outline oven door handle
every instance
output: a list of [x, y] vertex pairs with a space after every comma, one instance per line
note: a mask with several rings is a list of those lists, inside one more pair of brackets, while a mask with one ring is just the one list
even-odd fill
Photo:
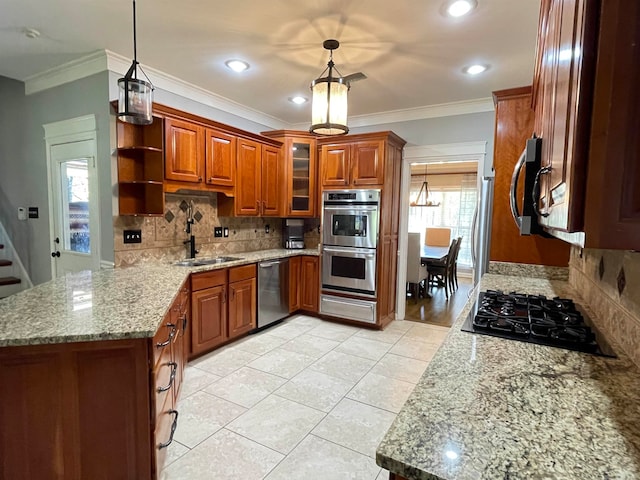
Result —
[[370, 250], [366, 249], [350, 248], [352, 249], [344, 248], [337, 248], [329, 246], [323, 245], [323, 251], [329, 254], [334, 253], [344, 253], [348, 254], [352, 256], [363, 256], [367, 258], [371, 258], [375, 257], [375, 252], [363, 251], [364, 250]]
[[324, 211], [347, 211], [351, 212], [370, 211], [377, 211], [379, 207], [376, 205], [350, 205], [346, 204], [344, 205], [336, 205], [338, 206], [330, 205], [324, 205]]

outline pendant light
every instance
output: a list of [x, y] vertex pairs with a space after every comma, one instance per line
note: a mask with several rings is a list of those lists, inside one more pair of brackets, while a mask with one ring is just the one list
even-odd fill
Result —
[[428, 186], [426, 170], [425, 171], [424, 180], [415, 201], [410, 203], [410, 206], [415, 207], [436, 207], [440, 206], [440, 202], [433, 201], [430, 197]]
[[[118, 116], [123, 122], [140, 125], [147, 125], [152, 123], [152, 93], [154, 88], [149, 79], [137, 60], [136, 35], [136, 2], [133, 0], [133, 36], [134, 58], [131, 66], [123, 78], [118, 79], [119, 92], [118, 109]], [[138, 78], [138, 67], [147, 81]]]
[[[337, 69], [333, 61], [333, 51], [339, 47], [339, 42], [333, 39], [323, 41], [323, 47], [330, 51], [330, 58], [327, 67], [317, 79], [313, 80], [311, 84], [312, 98], [312, 123], [309, 132], [322, 135], [336, 135], [348, 133], [347, 120], [347, 94], [349, 86]], [[334, 77], [334, 70], [337, 75]]]

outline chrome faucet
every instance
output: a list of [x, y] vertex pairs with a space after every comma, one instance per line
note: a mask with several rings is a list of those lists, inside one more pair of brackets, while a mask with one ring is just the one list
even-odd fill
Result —
[[185, 245], [189, 245], [189, 258], [194, 258], [198, 252], [195, 247], [195, 237], [192, 232], [192, 226], [195, 222], [193, 215], [193, 201], [191, 200], [188, 205], [187, 210], [187, 216], [185, 232], [189, 235], [189, 238], [182, 243]]

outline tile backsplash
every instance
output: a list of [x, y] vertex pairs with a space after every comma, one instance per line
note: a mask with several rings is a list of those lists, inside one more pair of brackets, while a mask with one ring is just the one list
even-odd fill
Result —
[[569, 268], [569, 282], [583, 297], [599, 318], [599, 324], [607, 334], [615, 339], [639, 367], [640, 365], [640, 252], [617, 250], [583, 249], [572, 247]]
[[[119, 267], [148, 262], [171, 262], [188, 257], [188, 247], [183, 242], [189, 238], [185, 231], [187, 216], [187, 205], [192, 201], [195, 222], [192, 227], [192, 231], [195, 236], [198, 257], [206, 257], [282, 247], [282, 222], [281, 218], [239, 217], [218, 217], [217, 194], [165, 194], [165, 215], [157, 217], [114, 216], [114, 240], [115, 266]], [[305, 247], [314, 249], [320, 240], [317, 231], [318, 219], [305, 220]], [[142, 242], [138, 244], [124, 244], [123, 230], [138, 229], [142, 231]], [[228, 227], [229, 237], [214, 237], [214, 227]], [[270, 231], [266, 234], [266, 225]]]

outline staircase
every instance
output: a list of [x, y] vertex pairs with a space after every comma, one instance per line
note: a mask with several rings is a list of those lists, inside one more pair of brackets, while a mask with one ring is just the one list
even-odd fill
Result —
[[0, 222], [0, 299], [14, 294], [33, 286], [29, 278], [12, 245], [2, 224]]

